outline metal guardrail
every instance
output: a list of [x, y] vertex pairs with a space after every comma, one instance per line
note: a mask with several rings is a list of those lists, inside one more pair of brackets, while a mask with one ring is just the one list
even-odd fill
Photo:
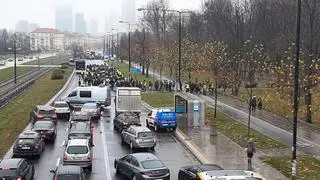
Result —
[[34, 84], [36, 80], [40, 78], [45, 75], [45, 74], [51, 70], [51, 68], [46, 68], [48, 69], [43, 70], [39, 73], [34, 76], [27, 81], [11, 88], [8, 92], [4, 92], [1, 94], [0, 95], [0, 109], [4, 107], [14, 99], [19, 96]]

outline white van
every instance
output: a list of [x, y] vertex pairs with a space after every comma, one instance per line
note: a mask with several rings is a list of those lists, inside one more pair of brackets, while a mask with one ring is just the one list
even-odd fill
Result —
[[88, 87], [77, 87], [66, 96], [61, 98], [63, 101], [67, 101], [68, 102], [75, 108], [81, 108], [83, 104], [91, 102], [95, 102], [99, 103], [104, 107], [110, 106], [111, 104], [111, 90], [110, 88], [106, 86], [102, 87], [96, 86], [90, 86]]

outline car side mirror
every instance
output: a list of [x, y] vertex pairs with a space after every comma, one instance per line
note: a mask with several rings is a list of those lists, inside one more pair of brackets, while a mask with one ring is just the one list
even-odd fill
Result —
[[55, 170], [49, 170], [51, 171], [49, 172], [54, 174], [55, 172]]

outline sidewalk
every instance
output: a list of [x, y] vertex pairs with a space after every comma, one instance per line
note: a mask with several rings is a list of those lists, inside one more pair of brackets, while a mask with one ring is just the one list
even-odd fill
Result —
[[[219, 132], [217, 136], [210, 136], [210, 132], [209, 129], [194, 129], [187, 132], [183, 132], [178, 129], [176, 133], [177, 137], [185, 144], [187, 143], [191, 145], [188, 146], [193, 146], [193, 149], [197, 149], [197, 152], [192, 152], [197, 156], [203, 156], [207, 159], [206, 163], [214, 163], [220, 166], [225, 169], [240, 169], [247, 170], [247, 159], [246, 154], [243, 148], [238, 145]], [[291, 155], [291, 151], [289, 147], [280, 152], [271, 151], [269, 152], [263, 152], [258, 150], [253, 159], [253, 170], [261, 174], [268, 179], [277, 180], [285, 180], [289, 179], [282, 174], [265, 163], [261, 160], [259, 158], [266, 156], [276, 156]]]

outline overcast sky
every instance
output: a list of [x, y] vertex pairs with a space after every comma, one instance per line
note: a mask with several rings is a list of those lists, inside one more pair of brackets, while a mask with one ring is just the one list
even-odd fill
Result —
[[[41, 27], [50, 27], [54, 28], [54, 15], [55, 7], [59, 4], [67, 2], [71, 2], [73, 5], [73, 14], [80, 12], [84, 13], [85, 17], [87, 21], [93, 17], [97, 17], [99, 20], [99, 30], [100, 32], [104, 31], [104, 22], [106, 17], [111, 14], [116, 14], [121, 15], [121, 0], [1, 0], [0, 13], [0, 28], [7, 28], [13, 30], [15, 25], [17, 21], [22, 20], [27, 20], [31, 22], [37, 23]], [[202, 0], [170, 0], [170, 8], [181, 9], [199, 9]], [[148, 0], [136, 0], [136, 8], [140, 7], [147, 4]]]

